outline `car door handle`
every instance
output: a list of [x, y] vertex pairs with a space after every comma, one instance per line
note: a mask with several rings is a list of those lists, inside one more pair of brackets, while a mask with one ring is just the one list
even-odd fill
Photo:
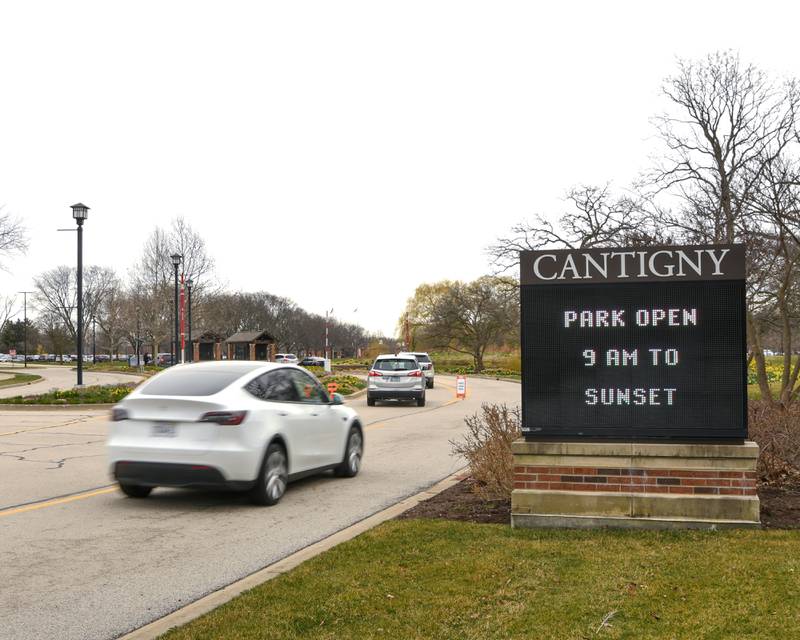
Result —
[[288, 412], [279, 412], [279, 416], [284, 417], [288, 416], [289, 415]]
[[320, 414], [316, 412], [313, 412], [309, 415], [313, 416], [317, 416]]

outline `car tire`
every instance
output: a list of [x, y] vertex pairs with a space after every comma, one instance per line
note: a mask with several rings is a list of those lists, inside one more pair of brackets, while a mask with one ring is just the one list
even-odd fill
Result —
[[339, 466], [335, 468], [334, 472], [337, 477], [355, 477], [359, 472], [363, 455], [363, 436], [360, 430], [356, 427], [351, 427], [347, 440], [344, 457]]
[[250, 492], [250, 499], [255, 505], [270, 506], [277, 504], [285, 493], [288, 482], [288, 460], [284, 447], [278, 443], [271, 443], [267, 449], [254, 487]]
[[434, 381], [432, 378], [427, 381], [427, 388], [431, 389], [434, 388]]
[[424, 407], [426, 403], [426, 399], [424, 391], [423, 393], [419, 398], [418, 397], [416, 402], [418, 407]]
[[367, 405], [370, 406], [375, 406], [375, 399], [369, 396], [367, 396]]
[[154, 487], [123, 483], [119, 483], [120, 490], [127, 496], [133, 498], [145, 498], [149, 496], [153, 488]]

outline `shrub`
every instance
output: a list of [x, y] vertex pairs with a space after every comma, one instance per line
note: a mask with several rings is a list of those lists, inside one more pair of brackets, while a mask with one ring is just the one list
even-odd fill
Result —
[[800, 407], [796, 402], [788, 408], [773, 405], [764, 401], [750, 401], [749, 406], [749, 437], [759, 444], [760, 452], [757, 469], [760, 482], [776, 485], [800, 482]]
[[450, 442], [454, 454], [462, 456], [468, 461], [471, 473], [476, 482], [475, 489], [476, 493], [485, 500], [500, 499], [509, 499], [513, 486], [513, 468], [514, 464], [511, 443], [520, 436], [521, 412], [518, 406], [511, 408], [504, 404], [483, 403], [479, 411], [465, 419], [467, 431], [463, 442]]

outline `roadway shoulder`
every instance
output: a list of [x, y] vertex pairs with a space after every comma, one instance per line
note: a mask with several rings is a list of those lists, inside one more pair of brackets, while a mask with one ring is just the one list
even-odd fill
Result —
[[217, 608], [244, 592], [283, 574], [293, 569], [306, 561], [387, 521], [396, 517], [424, 500], [436, 495], [458, 483], [465, 477], [466, 466], [427, 489], [404, 499], [393, 505], [359, 521], [268, 566], [167, 615], [123, 636], [118, 640], [148, 640], [157, 638], [171, 629], [185, 624]]

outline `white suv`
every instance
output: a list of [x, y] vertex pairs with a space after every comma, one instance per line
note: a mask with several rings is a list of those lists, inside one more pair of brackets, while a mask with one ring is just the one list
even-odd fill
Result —
[[367, 405], [374, 406], [377, 400], [413, 400], [421, 407], [425, 406], [425, 397], [426, 381], [420, 365], [414, 356], [409, 354], [378, 355], [368, 374]]
[[427, 388], [434, 388], [434, 366], [427, 352], [403, 352], [397, 355], [404, 356], [414, 356], [419, 363], [425, 377]]

